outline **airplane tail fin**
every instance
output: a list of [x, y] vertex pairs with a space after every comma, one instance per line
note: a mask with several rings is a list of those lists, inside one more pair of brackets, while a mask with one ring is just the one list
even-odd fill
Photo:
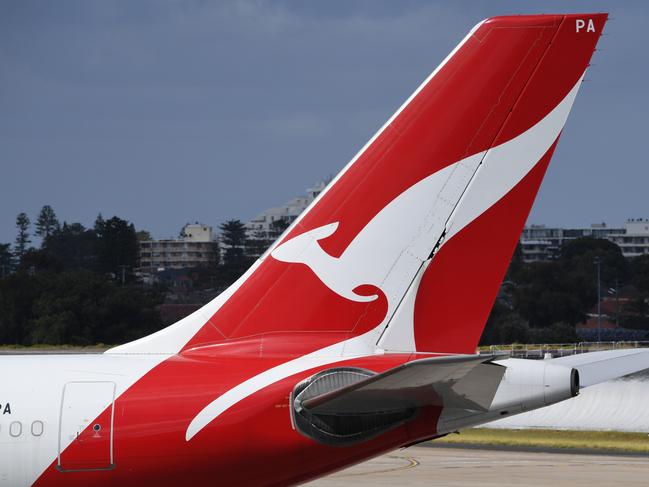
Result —
[[165, 351], [175, 352], [218, 342], [262, 336], [270, 344], [274, 337], [286, 344], [289, 337], [299, 337], [289, 343], [305, 352], [314, 343], [339, 343], [351, 340], [387, 350], [468, 353], [474, 351], [514, 249], [608, 15], [598, 14], [491, 17], [477, 25], [269, 250], [232, 288], [187, 319], [145, 339], [116, 348], [112, 352]]

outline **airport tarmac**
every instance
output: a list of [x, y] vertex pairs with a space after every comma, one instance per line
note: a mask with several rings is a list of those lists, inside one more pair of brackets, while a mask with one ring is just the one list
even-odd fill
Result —
[[474, 485], [482, 487], [502, 487], [503, 485], [569, 487], [585, 487], [618, 485], [631, 486], [649, 486], [649, 456], [637, 456], [540, 452], [425, 446], [417, 446], [391, 453], [310, 483], [306, 484], [310, 487], [387, 486], [413, 487], [426, 486], [461, 486]]

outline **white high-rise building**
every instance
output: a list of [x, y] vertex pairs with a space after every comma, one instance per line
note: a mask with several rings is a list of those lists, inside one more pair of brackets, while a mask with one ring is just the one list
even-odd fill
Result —
[[609, 236], [608, 239], [615, 243], [621, 248], [622, 252], [625, 257], [634, 257], [642, 255], [649, 254], [649, 219], [641, 219], [636, 219], [628, 220], [625, 225], [625, 232], [622, 234], [614, 234]]
[[210, 242], [214, 240], [213, 236], [212, 227], [207, 225], [201, 224], [197, 222], [193, 224], [186, 224], [183, 228], [181, 234], [181, 238], [186, 242]]
[[328, 182], [322, 181], [316, 183], [313, 187], [307, 189], [304, 196], [295, 197], [286, 203], [278, 207], [267, 209], [245, 224], [249, 239], [256, 239], [273, 240], [278, 237], [284, 229], [294, 221], [321, 192], [325, 187]]
[[198, 223], [184, 225], [179, 238], [175, 239], [170, 239], [139, 241], [140, 272], [153, 273], [170, 269], [180, 269], [204, 267], [216, 264], [217, 257], [212, 227]]
[[561, 246], [568, 241], [583, 237], [589, 237], [606, 239], [618, 245], [625, 257], [635, 257], [649, 253], [649, 219], [629, 219], [623, 227], [608, 227], [605, 223], [593, 224], [589, 227], [570, 228], [547, 227], [543, 225], [532, 225], [524, 229], [520, 238], [520, 242], [524, 260], [528, 262], [550, 260], [556, 258], [559, 254]]

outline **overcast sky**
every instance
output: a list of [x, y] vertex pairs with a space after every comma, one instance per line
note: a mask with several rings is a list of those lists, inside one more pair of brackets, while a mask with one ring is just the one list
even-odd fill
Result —
[[159, 238], [176, 235], [184, 222], [199, 221], [215, 226], [229, 218], [249, 219], [262, 210], [290, 199], [318, 180], [337, 172], [477, 22], [490, 15], [570, 11], [609, 11], [612, 16], [567, 125], [529, 221], [554, 225], [587, 225], [598, 220], [619, 226], [629, 217], [649, 217], [647, 146], [649, 116], [647, 33], [649, 6], [648, 2], [548, 1], [521, 1], [389, 1], [291, 2], [237, 1], [58, 1], [2, 0], [0, 10], [0, 243], [14, 240], [16, 214], [24, 210], [34, 220], [41, 205], [52, 204], [60, 219], [91, 225], [97, 214], [122, 216]]

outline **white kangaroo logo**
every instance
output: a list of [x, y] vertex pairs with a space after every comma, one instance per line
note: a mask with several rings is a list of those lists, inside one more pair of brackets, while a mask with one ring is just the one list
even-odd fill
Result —
[[354, 263], [350, 262], [348, 248], [340, 258], [333, 257], [325, 252], [317, 241], [330, 236], [338, 229], [339, 223], [335, 222], [312, 230], [299, 235], [276, 248], [271, 254], [275, 259], [285, 262], [306, 264], [325, 285], [339, 295], [352, 301], [361, 302], [369, 302], [377, 299], [378, 295], [365, 296], [357, 294], [353, 290], [360, 285], [369, 283], [363, 281], [368, 278], [357, 272], [344, 272]]
[[444, 168], [412, 185], [378, 212], [356, 236], [339, 257], [333, 257], [324, 251], [318, 241], [334, 234], [340, 222], [330, 223], [305, 232], [279, 245], [270, 255], [277, 260], [289, 263], [301, 263], [307, 265], [326, 286], [342, 297], [357, 302], [370, 302], [377, 299], [378, 295], [363, 296], [353, 291], [360, 285], [371, 285], [380, 289], [387, 297], [390, 311], [399, 300], [444, 230], [446, 219], [475, 170], [484, 153], [480, 153]]

